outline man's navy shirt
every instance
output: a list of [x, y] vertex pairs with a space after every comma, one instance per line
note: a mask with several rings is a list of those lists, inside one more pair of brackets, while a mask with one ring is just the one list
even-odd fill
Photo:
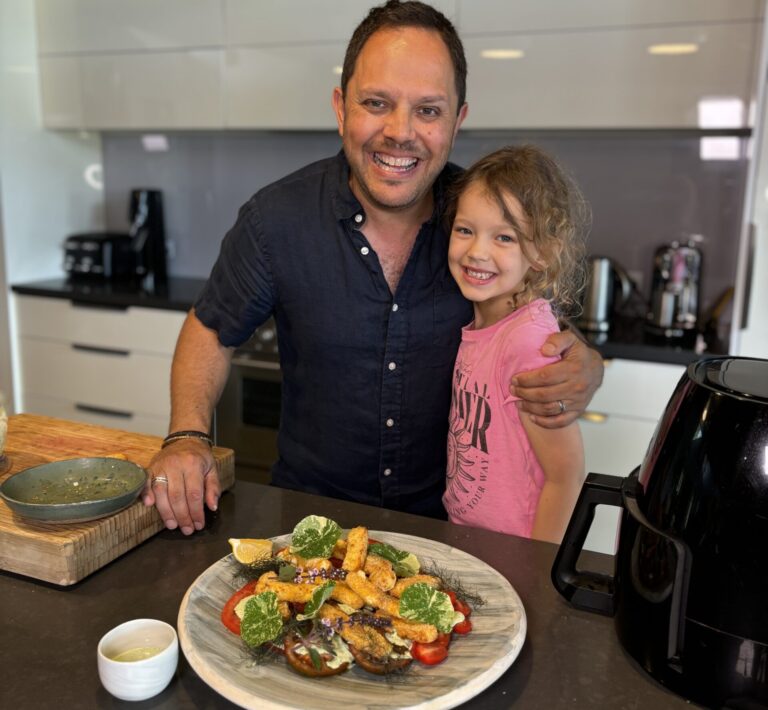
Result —
[[314, 163], [259, 191], [241, 209], [236, 223], [223, 240], [220, 255], [194, 310], [202, 323], [217, 332], [223, 346], [240, 346], [270, 315], [275, 318], [283, 379], [278, 461], [273, 468], [273, 485], [421, 514], [444, 517], [440, 496], [444, 489], [452, 370], [463, 326], [472, 319], [472, 308], [457, 287], [447, 267], [448, 235], [440, 220], [446, 187], [460, 169], [448, 164], [434, 185], [435, 212], [422, 227], [393, 297], [377, 257], [361, 230], [365, 224], [365, 213], [349, 186], [349, 167], [343, 154]]

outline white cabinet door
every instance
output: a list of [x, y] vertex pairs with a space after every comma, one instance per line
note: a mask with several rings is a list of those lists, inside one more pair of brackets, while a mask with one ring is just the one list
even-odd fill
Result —
[[458, 0], [459, 26], [463, 37], [473, 33], [488, 33], [586, 29], [604, 27], [627, 27], [675, 23], [724, 22], [762, 18], [763, 10], [761, 0], [634, 0], [518, 0], [503, 2], [496, 0]]
[[42, 54], [57, 53], [163, 49], [221, 46], [223, 38], [223, 28], [221, 0], [36, 0], [38, 52]]
[[[700, 102], [715, 100], [736, 101], [741, 109], [722, 118], [720, 128], [741, 128], [748, 125], [748, 109], [752, 96], [756, 29], [750, 22], [732, 24], [664, 26], [649, 28], [624, 28], [566, 33], [510, 34], [467, 38], [464, 43], [469, 65], [468, 98], [470, 110], [465, 125], [466, 129], [493, 128], [700, 128], [700, 111], [711, 105]], [[667, 56], [649, 54], [648, 47], [662, 43], [696, 43], [700, 49], [692, 54]], [[482, 57], [487, 50], [516, 50], [524, 54], [519, 59], [495, 59]]]
[[[359, 22], [363, 20], [372, 6], [382, 4], [368, 0], [257, 0], [224, 0], [227, 45], [264, 45], [310, 43], [333, 41], [346, 44]], [[451, 19], [456, 16], [456, 0], [429, 0], [428, 4], [435, 6]]]
[[[584, 443], [586, 472], [626, 477], [642, 462], [657, 425], [655, 421], [625, 417], [618, 415], [608, 415], [605, 420], [598, 422], [580, 420], [579, 423]], [[596, 508], [594, 519], [585, 543], [585, 549], [614, 555], [615, 549], [616, 533], [620, 517], [620, 509], [601, 505]]]
[[[585, 467], [587, 473], [598, 473], [625, 477], [641, 464], [660, 419], [677, 385], [685, 371], [685, 366], [625, 360], [607, 360], [605, 364], [604, 382], [579, 422], [585, 449]], [[613, 555], [620, 512], [618, 508], [598, 506], [584, 548]]]
[[54, 340], [67, 343], [172, 356], [179, 332], [186, 316], [184, 312], [136, 307], [117, 309], [76, 305], [67, 300], [34, 296], [15, 296], [19, 335], [32, 338]]
[[227, 51], [224, 72], [225, 113], [227, 126], [231, 128], [290, 129], [336, 129], [337, 125], [331, 102], [333, 88], [339, 84], [340, 76], [333, 70], [343, 62], [344, 45], [332, 43], [325, 45], [305, 45], [231, 49]]
[[39, 81], [41, 96], [42, 119], [45, 127], [51, 129], [83, 128], [85, 124], [82, 101], [80, 58], [76, 56], [39, 57]]
[[221, 91], [221, 49], [154, 53], [83, 55], [80, 60], [83, 114], [86, 127], [97, 129], [183, 129], [223, 127]]

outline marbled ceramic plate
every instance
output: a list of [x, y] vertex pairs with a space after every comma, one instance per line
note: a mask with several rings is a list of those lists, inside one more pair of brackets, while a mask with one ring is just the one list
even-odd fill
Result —
[[[220, 612], [228, 598], [240, 585], [236, 577], [238, 563], [229, 555], [208, 568], [189, 588], [179, 609], [178, 626], [181, 647], [190, 665], [209, 686], [226, 698], [242, 707], [255, 709], [278, 708], [282, 709], [397, 708], [441, 709], [454, 707], [480, 693], [504, 673], [518, 656], [526, 635], [526, 616], [521, 600], [509, 582], [489, 565], [462, 551], [438, 542], [403, 534], [371, 531], [371, 537], [416, 554], [424, 566], [436, 565], [455, 574], [464, 586], [482, 596], [486, 604], [472, 613], [473, 632], [465, 636], [455, 636], [448, 659], [439, 665], [430, 667], [414, 662], [405, 675], [392, 679], [377, 677], [357, 667], [341, 675], [320, 679], [305, 678], [292, 671], [282, 660], [256, 666], [247, 654], [240, 639], [225, 628], [220, 620]], [[278, 545], [288, 544], [290, 535], [273, 538]]]

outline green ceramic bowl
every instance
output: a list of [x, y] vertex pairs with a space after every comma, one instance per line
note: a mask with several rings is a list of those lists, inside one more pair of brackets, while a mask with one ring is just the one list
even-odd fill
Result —
[[147, 476], [143, 468], [134, 463], [120, 459], [91, 457], [59, 461], [32, 467], [13, 475], [0, 485], [0, 495], [12, 510], [23, 517], [45, 522], [83, 522], [111, 515], [132, 504], [143, 487]]

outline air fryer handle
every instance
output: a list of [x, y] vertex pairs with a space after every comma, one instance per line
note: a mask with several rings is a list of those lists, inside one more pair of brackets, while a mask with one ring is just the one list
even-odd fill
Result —
[[576, 565], [591, 525], [597, 504], [623, 507], [622, 492], [623, 477], [591, 473], [586, 478], [552, 568], [551, 576], [554, 585], [560, 594], [576, 607], [613, 616], [615, 598], [613, 576], [587, 571], [577, 570]]

